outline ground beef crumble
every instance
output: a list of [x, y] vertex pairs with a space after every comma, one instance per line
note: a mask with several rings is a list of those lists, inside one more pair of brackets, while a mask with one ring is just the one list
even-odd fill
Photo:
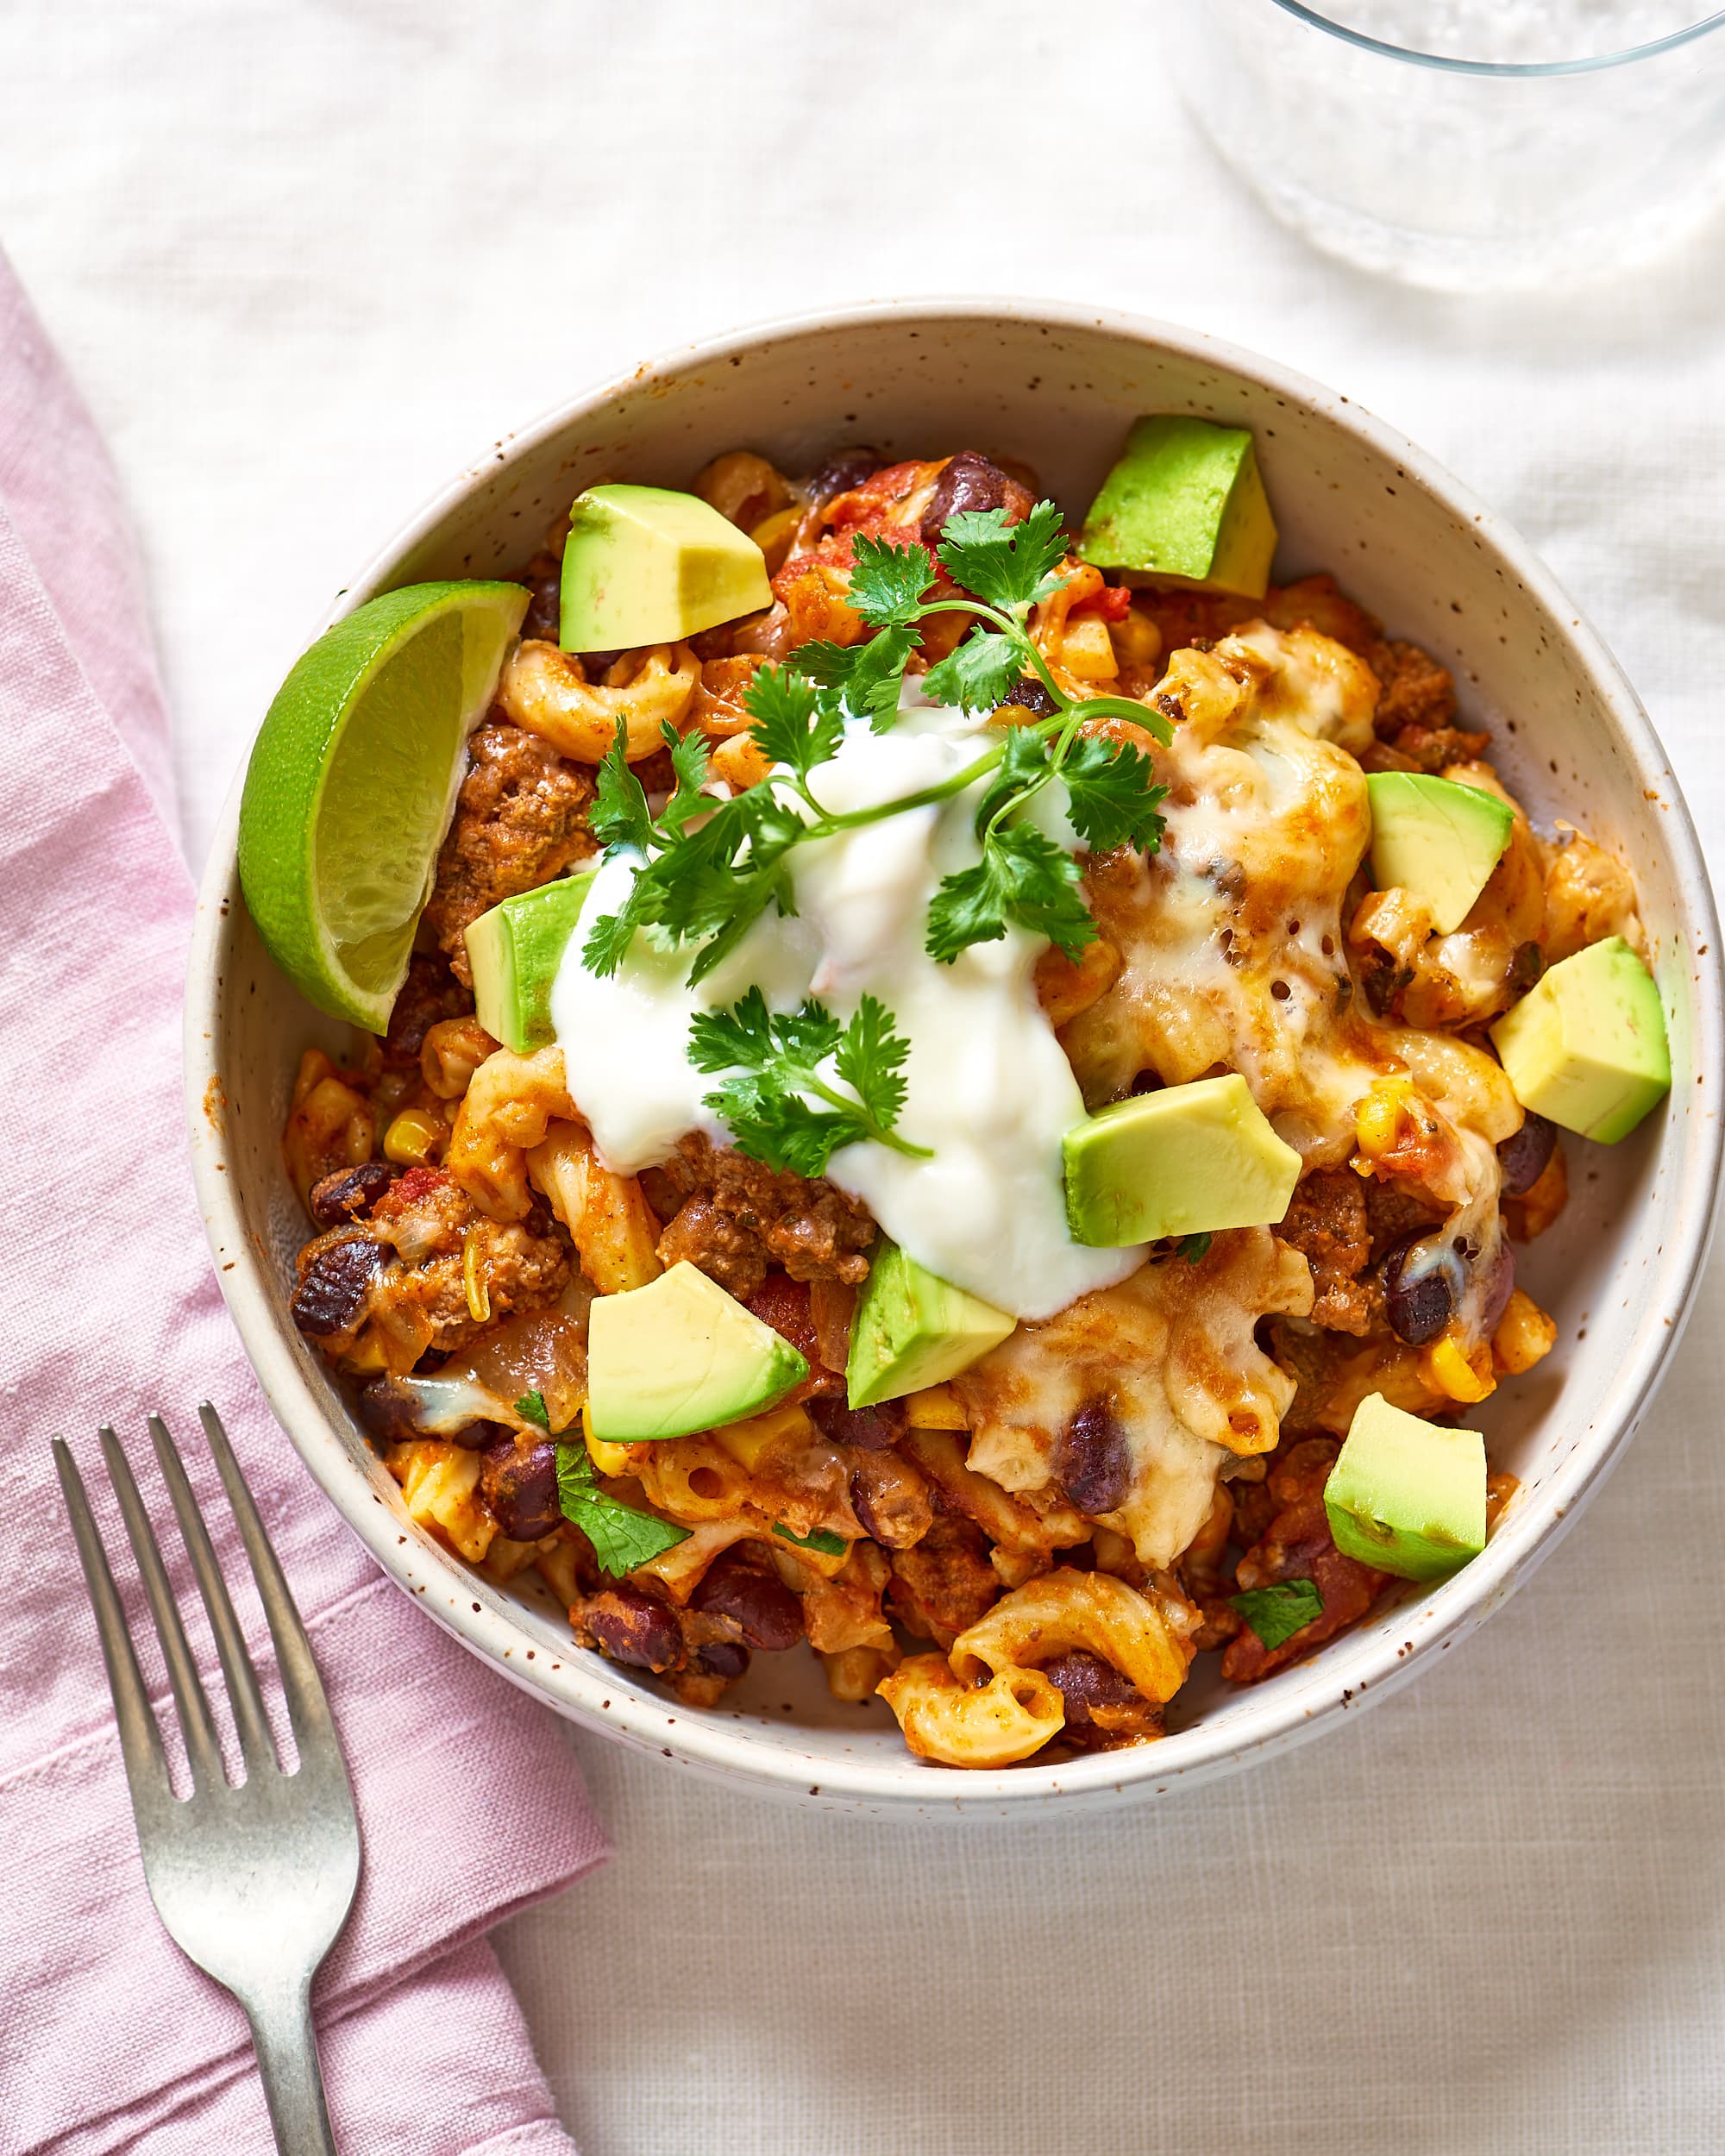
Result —
[[1318, 1169], [1298, 1185], [1286, 1216], [1275, 1232], [1278, 1240], [1302, 1252], [1310, 1265], [1316, 1294], [1310, 1321], [1321, 1329], [1364, 1337], [1371, 1327], [1375, 1304], [1370, 1282], [1362, 1278], [1371, 1253], [1365, 1194], [1360, 1178], [1347, 1169]]
[[866, 1278], [876, 1226], [865, 1207], [824, 1180], [810, 1181], [787, 1172], [775, 1171], [734, 1150], [714, 1148], [702, 1133], [688, 1135], [658, 1173], [680, 1204], [661, 1237], [657, 1253], [666, 1267], [687, 1259], [744, 1301], [761, 1288], [770, 1263], [780, 1264], [794, 1282], [830, 1277], [856, 1285]]
[[472, 986], [463, 932], [470, 923], [504, 899], [542, 886], [597, 850], [586, 818], [594, 784], [586, 771], [561, 757], [545, 741], [500, 718], [492, 718], [474, 732], [470, 743], [470, 768], [461, 787], [453, 823], [440, 853], [434, 890], [423, 916], [462, 986]]

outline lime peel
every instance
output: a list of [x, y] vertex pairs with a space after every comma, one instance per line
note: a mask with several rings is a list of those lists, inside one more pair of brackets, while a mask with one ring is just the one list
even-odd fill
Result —
[[407, 586], [367, 603], [328, 630], [298, 661], [273, 701], [251, 754], [239, 813], [239, 867], [247, 903], [272, 957], [318, 1009], [381, 1034], [408, 966], [417, 919], [428, 897], [464, 769], [466, 740], [486, 711], [530, 597], [521, 585], [465, 580]]

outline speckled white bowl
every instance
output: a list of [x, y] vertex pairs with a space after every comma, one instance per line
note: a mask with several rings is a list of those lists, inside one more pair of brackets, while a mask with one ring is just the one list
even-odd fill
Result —
[[811, 1656], [760, 1656], [744, 1687], [703, 1713], [572, 1645], [565, 1616], [543, 1593], [495, 1589], [413, 1528], [361, 1428], [288, 1318], [285, 1284], [304, 1224], [283, 1170], [278, 1141], [297, 1056], [312, 1041], [339, 1050], [341, 1030], [303, 1004], [264, 955], [241, 899], [235, 866], [236, 786], [205, 875], [188, 981], [187, 1096], [197, 1185], [224, 1294], [273, 1408], [321, 1486], [385, 1570], [439, 1622], [532, 1694], [584, 1726], [715, 1777], [856, 1810], [991, 1815], [1107, 1805], [1216, 1776], [1295, 1744], [1406, 1681], [1494, 1611], [1558, 1540], [1624, 1449], [1675, 1344], [1706, 1252], [1719, 1169], [1724, 1062], [1718, 929], [1696, 835], [1659, 741], [1613, 658], [1523, 542], [1402, 438], [1330, 391], [1192, 332], [1072, 307], [976, 299], [877, 305], [742, 332], [668, 354], [501, 442], [412, 521], [336, 597], [329, 621], [384, 590], [423, 579], [517, 573], [575, 492], [599, 475], [679, 486], [721, 449], [750, 445], [794, 470], [829, 446], [861, 440], [901, 456], [975, 447], [1023, 457], [1069, 509], [1082, 509], [1135, 414], [1181, 409], [1252, 427], [1283, 536], [1279, 575], [1327, 566], [1396, 633], [1429, 646], [1455, 668], [1467, 707], [1491, 724], [1504, 775], [1538, 819], [1569, 815], [1634, 862], [1671, 1025], [1674, 1082], [1669, 1104], [1618, 1148], [1578, 1148], [1569, 1213], [1525, 1265], [1530, 1287], [1559, 1319], [1559, 1348], [1529, 1379], [1506, 1386], [1484, 1414], [1496, 1457], [1525, 1487], [1486, 1552], [1443, 1587], [1410, 1596], [1304, 1665], [1243, 1693], [1201, 1679], [1179, 1698], [1164, 1742], [1070, 1764], [967, 1774], [926, 1766], [906, 1752], [885, 1708], [831, 1702]]

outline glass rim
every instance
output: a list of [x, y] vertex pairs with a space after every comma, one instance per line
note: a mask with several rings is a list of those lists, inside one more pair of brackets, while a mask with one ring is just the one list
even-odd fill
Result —
[[1397, 45], [1345, 25], [1299, 0], [1274, 0], [1274, 3], [1293, 16], [1358, 48], [1416, 66], [1465, 75], [1502, 78], [1534, 78], [1570, 75], [1605, 71], [1677, 49], [1725, 26], [1725, 9], [1720, 9], [1697, 21], [1660, 37], [1607, 53], [1549, 61], [1486, 61], [1423, 52], [1416, 48]]

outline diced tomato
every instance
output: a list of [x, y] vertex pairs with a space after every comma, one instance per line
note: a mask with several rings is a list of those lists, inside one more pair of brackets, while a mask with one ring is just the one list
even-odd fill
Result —
[[1069, 617], [1091, 613], [1099, 614], [1106, 622], [1117, 623], [1124, 619], [1130, 610], [1132, 593], [1128, 586], [1105, 586], [1075, 602], [1069, 611]]

